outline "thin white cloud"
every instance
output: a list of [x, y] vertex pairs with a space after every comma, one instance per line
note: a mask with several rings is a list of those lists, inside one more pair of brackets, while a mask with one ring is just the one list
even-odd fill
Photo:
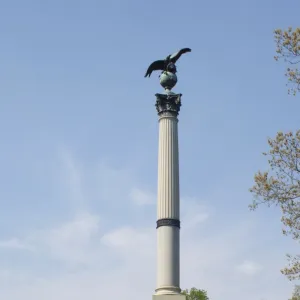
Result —
[[[131, 206], [124, 205], [124, 196], [130, 195], [127, 200], [138, 200], [134, 209], [136, 213], [144, 211], [144, 205], [155, 202], [155, 197], [139, 187], [138, 183], [129, 171], [111, 169], [106, 165], [99, 168], [95, 176], [95, 171], [79, 168], [81, 164], [72, 158], [72, 167], [64, 168], [69, 190], [69, 203], [74, 205], [73, 216], [48, 228], [36, 231], [26, 236], [2, 242], [2, 247], [14, 246], [22, 251], [28, 246], [36, 249], [31, 258], [39, 257], [38, 266], [31, 264], [28, 268], [16, 266], [12, 259], [11, 266], [6, 260], [5, 269], [0, 269], [0, 299], [11, 300], [45, 300], [86, 299], [93, 300], [111, 297], [134, 300], [151, 298], [155, 288], [156, 256], [156, 227], [148, 228], [142, 223], [137, 224], [132, 220], [124, 218], [116, 224], [109, 222], [110, 228], [101, 225], [112, 218], [120, 218], [130, 212]], [[262, 252], [258, 252], [254, 255], [249, 252], [257, 242], [257, 223], [236, 218], [234, 226], [226, 226], [226, 219], [222, 214], [216, 215], [214, 209], [198, 199], [182, 197], [181, 264], [181, 288], [196, 287], [206, 289], [211, 300], [267, 299], [280, 300], [287, 298], [292, 290], [292, 286], [281, 277], [279, 270], [284, 263], [284, 258], [273, 253], [273, 257], [267, 256], [264, 262], [264, 268], [259, 273], [257, 265], [243, 263], [243, 258], [252, 255], [253, 261], [258, 260]], [[91, 196], [102, 204], [95, 210], [87, 209]], [[58, 262], [59, 270], [49, 270], [46, 264], [52, 264], [54, 260]], [[104, 206], [112, 208], [113, 213], [105, 215]], [[72, 200], [77, 190], [80, 194], [80, 201]], [[251, 274], [253, 276], [241, 276], [240, 272]]]
[[148, 193], [138, 188], [133, 188], [131, 191], [129, 196], [130, 196], [131, 201], [137, 205], [152, 205], [156, 203], [156, 196], [153, 194], [148, 192]]
[[142, 259], [151, 256], [153, 260], [156, 248], [155, 241], [156, 243], [155, 228], [135, 228], [128, 226], [124, 226], [126, 227], [121, 227], [107, 233], [103, 236], [101, 240], [102, 244], [107, 246], [121, 255], [126, 257], [126, 260], [133, 260], [137, 258], [137, 256], [142, 257]]
[[52, 256], [71, 263], [86, 263], [91, 260], [92, 250], [92, 242], [99, 234], [99, 217], [88, 213], [84, 213], [73, 220], [61, 225], [61, 226], [47, 231], [39, 232], [38, 236], [36, 236], [37, 242], [41, 242], [43, 247], [45, 247], [46, 251], [49, 251]]
[[20, 239], [16, 238], [11, 238], [11, 239], [4, 241], [0, 241], [0, 248], [13, 249], [22, 250], [26, 250], [33, 251], [34, 249], [34, 248], [23, 242]]
[[201, 213], [196, 213], [192, 216], [188, 218], [185, 218], [184, 221], [183, 226], [184, 224], [184, 231], [189, 230], [196, 227], [199, 224], [204, 222], [209, 218], [209, 214], [208, 213], [200, 212]]
[[100, 243], [100, 239], [99, 216], [85, 212], [71, 220], [57, 226], [57, 227], [49, 229], [35, 231], [21, 239], [19, 238], [15, 238], [5, 241], [0, 241], [0, 248], [27, 250], [33, 250], [47, 259], [55, 259], [71, 265], [86, 264], [94, 260], [97, 254], [96, 252], [97, 248]]
[[85, 192], [83, 182], [83, 176], [84, 174], [81, 169], [78, 161], [74, 157], [72, 153], [65, 147], [60, 147], [58, 155], [61, 166], [59, 169], [58, 175], [64, 188], [66, 192], [64, 196], [69, 203], [70, 210], [77, 211], [89, 210], [88, 209], [87, 205], [88, 203], [85, 198]]
[[259, 264], [252, 261], [245, 260], [242, 264], [241, 264], [236, 267], [237, 271], [243, 274], [252, 276], [256, 274], [261, 271], [263, 267]]
[[[30, 272], [14, 277], [18, 271], [0, 272], [6, 279], [0, 283], [0, 299], [17, 300], [22, 295], [23, 300], [49, 300], [54, 298], [58, 300], [87, 298], [94, 300], [104, 297], [109, 297], [112, 290], [114, 296], [127, 300], [137, 300], [141, 298], [151, 297], [155, 287], [156, 251], [156, 235], [155, 228], [145, 228], [141, 226], [121, 226], [102, 234], [99, 225], [100, 216], [85, 213], [55, 228], [31, 235], [31, 242], [45, 261], [55, 258], [67, 264], [84, 263], [87, 267], [71, 274], [68, 269], [53, 276], [47, 276], [47, 272], [41, 277], [38, 273]], [[242, 222], [230, 230], [221, 229], [216, 233], [207, 237], [201, 229], [198, 234], [186, 232], [181, 234], [181, 270], [182, 288], [196, 287], [206, 289], [211, 299], [238, 299], [245, 291], [250, 290], [243, 297], [247, 300], [253, 299], [253, 297], [279, 300], [287, 290], [287, 286], [278, 284], [274, 289], [268, 290], [264, 287], [268, 282], [273, 283], [278, 280], [274, 271], [278, 266], [271, 268], [264, 275], [265, 279], [260, 277], [236, 276], [234, 266], [238, 257], [244, 254], [250, 244], [256, 242], [254, 237], [251, 241], [248, 237], [255, 236], [255, 228], [246, 222]], [[238, 269], [246, 274], [256, 275], [259, 269], [258, 264], [247, 261], [239, 265]], [[104, 261], [107, 268], [102, 267]]]
[[[156, 249], [156, 233], [154, 228], [150, 229], [141, 227], [125, 226], [100, 234], [99, 217], [94, 215], [86, 213], [56, 228], [43, 231], [44, 237], [39, 233], [32, 242], [38, 251], [42, 252], [44, 261], [53, 257], [67, 263], [86, 263], [88, 268], [72, 273], [67, 270], [54, 276], [40, 275], [31, 271], [27, 275], [22, 273], [15, 277], [15, 271], [5, 272], [0, 270], [0, 274], [6, 278], [0, 286], [0, 299], [17, 300], [22, 295], [24, 300], [49, 300], [54, 298], [58, 300], [87, 298], [94, 300], [104, 297], [108, 297], [112, 290], [114, 296], [127, 300], [137, 300], [141, 298], [151, 297], [155, 289]], [[223, 299], [236, 299], [246, 291], [256, 285], [257, 290], [243, 296], [246, 300], [265, 296], [265, 298], [279, 300], [276, 290], [262, 291], [258, 280], [252, 275], [250, 283], [248, 277], [236, 276], [233, 266], [238, 256], [247, 248], [253, 228], [246, 223], [241, 223], [236, 229], [228, 231], [221, 230], [215, 235], [206, 237], [201, 234], [182, 234], [181, 253], [181, 270], [182, 288], [189, 288], [193, 286], [206, 289], [211, 299], [219, 299], [223, 294]], [[240, 270], [253, 275], [258, 269], [258, 264], [244, 262], [241, 266]], [[269, 273], [264, 274], [268, 280], [262, 283], [274, 282], [274, 268]], [[107, 262], [108, 268], [102, 268], [103, 261]], [[284, 288], [280, 284], [278, 288]]]
[[182, 217], [181, 218], [183, 226], [183, 231], [190, 230], [197, 227], [198, 225], [207, 221], [210, 216], [211, 212], [211, 207], [209, 207], [203, 203], [204, 202], [194, 197], [182, 197], [181, 200], [181, 213]]

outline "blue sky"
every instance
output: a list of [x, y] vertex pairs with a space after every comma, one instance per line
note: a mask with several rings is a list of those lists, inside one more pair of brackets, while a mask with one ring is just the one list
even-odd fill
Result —
[[179, 80], [174, 90], [183, 94], [179, 125], [182, 219], [182, 257], [181, 288], [195, 287], [206, 289], [211, 299], [235, 300], [242, 299], [277, 300], [290, 298], [293, 284], [278, 272], [285, 263], [285, 252], [298, 253], [294, 243], [281, 235], [280, 214], [276, 209], [263, 208], [253, 214], [247, 209], [252, 197], [248, 191], [256, 171], [268, 167], [261, 153], [267, 149], [267, 137], [275, 135], [278, 130], [298, 130], [300, 101], [287, 95], [284, 65], [274, 61], [275, 46], [272, 31], [279, 27], [297, 26], [300, 4], [293, 1], [219, 1], [136, 1], [63, 0], [39, 1], [1, 0], [0, 5], [1, 62], [0, 75], [0, 136], [1, 140], [0, 171], [0, 298], [8, 300], [98, 299], [112, 294], [125, 300], [150, 299], [155, 287], [155, 238], [158, 128], [154, 94], [161, 91], [156, 72], [149, 80], [143, 77], [149, 64], [183, 47], [192, 47], [192, 52], [182, 57], [178, 64]]

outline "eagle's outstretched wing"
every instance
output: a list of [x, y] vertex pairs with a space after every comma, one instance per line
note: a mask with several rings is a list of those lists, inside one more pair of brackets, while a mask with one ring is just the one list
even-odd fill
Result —
[[183, 54], [189, 52], [191, 52], [191, 49], [189, 48], [184, 48], [178, 51], [178, 52], [171, 55], [170, 57], [170, 61], [174, 63], [176, 63], [176, 62], [180, 57]]
[[144, 77], [150, 77], [150, 76], [152, 72], [152, 71], [159, 70], [164, 70], [165, 61], [163, 60], [156, 60], [158, 61], [154, 61], [148, 68], [146, 73]]

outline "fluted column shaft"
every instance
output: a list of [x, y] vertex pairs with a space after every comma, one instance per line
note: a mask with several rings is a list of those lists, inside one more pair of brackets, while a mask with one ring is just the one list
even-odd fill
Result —
[[163, 114], [159, 120], [159, 143], [158, 166], [158, 195], [157, 218], [160, 219], [170, 218], [179, 220], [180, 215], [179, 212], [179, 169], [178, 146], [178, 133], [177, 126], [178, 120], [176, 116]]
[[179, 166], [178, 143], [178, 121], [177, 117], [181, 103], [180, 100], [181, 94], [162, 95], [157, 93], [157, 107], [159, 119], [158, 182], [157, 215], [157, 283], [156, 294], [179, 294], [181, 290], [180, 287], [180, 204], [179, 181]]

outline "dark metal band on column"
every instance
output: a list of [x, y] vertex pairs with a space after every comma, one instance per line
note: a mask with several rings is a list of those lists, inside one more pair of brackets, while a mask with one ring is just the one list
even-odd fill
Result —
[[165, 219], [161, 219], [157, 220], [157, 227], [155, 228], [158, 228], [162, 226], [172, 226], [180, 228], [180, 220], [167, 218], [163, 218]]

